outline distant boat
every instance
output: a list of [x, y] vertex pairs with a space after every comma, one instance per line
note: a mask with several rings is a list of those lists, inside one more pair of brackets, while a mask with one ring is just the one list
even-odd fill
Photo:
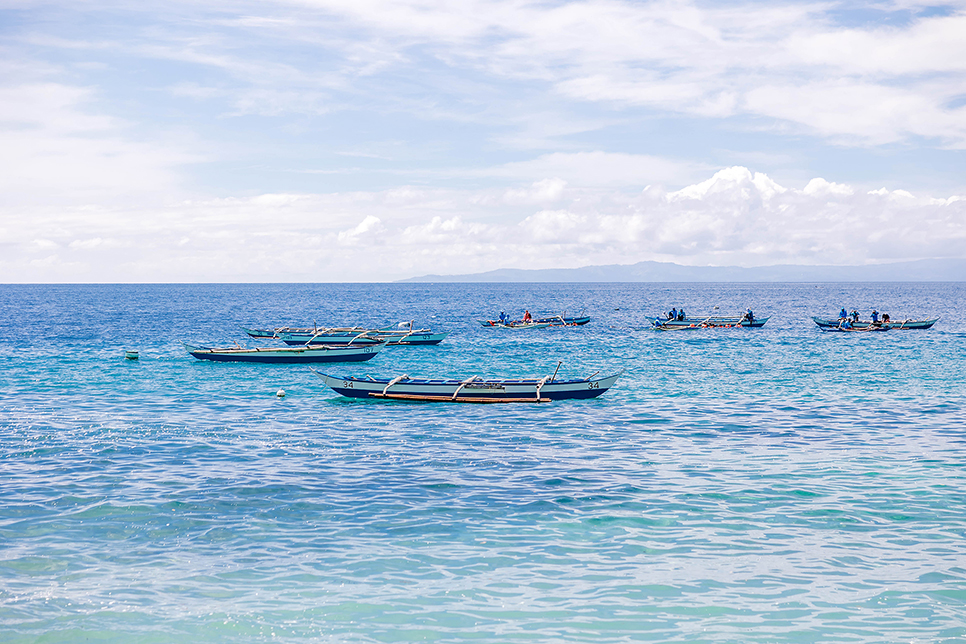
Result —
[[[531, 323], [538, 324], [546, 324], [549, 326], [579, 326], [586, 325], [592, 319], [588, 316], [567, 316], [564, 314], [556, 314], [533, 319]], [[522, 324], [522, 321], [506, 321], [501, 323], [499, 320], [478, 320], [483, 327], [500, 326], [504, 326], [516, 324]]]
[[654, 327], [663, 330], [676, 330], [684, 328], [731, 328], [735, 327], [754, 328], [761, 328], [771, 317], [754, 318], [750, 321], [744, 316], [709, 316], [707, 317], [686, 317], [682, 319], [668, 319], [661, 317], [647, 317]]
[[197, 347], [184, 343], [186, 349], [195, 359], [234, 362], [283, 363], [357, 362], [370, 360], [377, 355], [382, 348], [382, 344], [370, 345], [315, 345], [298, 347], [234, 348], [219, 348]]
[[129, 360], [139, 360], [139, 352], [136, 350], [127, 350], [125, 353], [125, 358]]
[[[887, 322], [880, 322], [881, 327], [893, 329], [914, 329], [919, 330], [931, 328], [939, 319], [938, 317], [933, 319], [915, 320], [907, 319], [902, 321], [896, 320], [891, 320]], [[821, 328], [838, 327], [842, 318], [831, 319], [827, 318], [812, 317], [813, 321]], [[851, 325], [856, 328], [862, 328], [869, 327], [873, 323], [869, 320], [850, 321]]]
[[493, 321], [487, 321], [479, 320], [484, 327], [491, 328], [498, 328], [518, 330], [535, 329], [540, 329], [552, 326], [550, 323], [544, 322], [535, 322], [509, 321], [505, 322]]
[[621, 373], [597, 379], [595, 374], [583, 379], [556, 380], [551, 375], [538, 379], [487, 379], [475, 376], [461, 380], [412, 378], [406, 375], [393, 378], [353, 377], [349, 376], [337, 377], [315, 372], [328, 386], [341, 395], [352, 398], [383, 399], [408, 401], [473, 403], [548, 402], [557, 400], [594, 398], [606, 392], [616, 381]]
[[435, 333], [428, 329], [370, 329], [362, 327], [304, 328], [281, 327], [269, 330], [263, 329], [242, 329], [251, 337], [261, 339], [279, 339], [290, 345], [319, 344], [372, 344], [385, 343], [390, 346], [437, 345], [447, 337], [448, 333]]

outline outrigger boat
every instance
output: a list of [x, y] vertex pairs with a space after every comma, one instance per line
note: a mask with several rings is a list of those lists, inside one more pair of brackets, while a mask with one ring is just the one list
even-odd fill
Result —
[[[929, 329], [937, 322], [939, 317], [931, 319], [919, 320], [906, 319], [901, 321], [897, 320], [883, 321], [879, 323], [880, 327], [894, 329]], [[821, 328], [838, 327], [843, 318], [829, 319], [816, 317], [812, 317], [813, 321]], [[853, 321], [850, 317], [849, 321], [853, 328], [862, 329], [875, 325], [871, 320], [863, 320]]]
[[[549, 326], [581, 326], [589, 323], [591, 318], [588, 316], [566, 316], [566, 314], [558, 314], [533, 319], [531, 324], [545, 324]], [[498, 320], [478, 320], [483, 327], [498, 327], [502, 326], [523, 324], [522, 321], [512, 321], [501, 322]]]
[[384, 343], [390, 346], [438, 345], [449, 333], [434, 333], [429, 329], [369, 329], [362, 327], [304, 328], [281, 327], [269, 330], [261, 329], [242, 329], [253, 338], [264, 339], [279, 339], [289, 345], [326, 344], [330, 345], [339, 344], [373, 344]]
[[692, 328], [731, 328], [735, 327], [760, 328], [768, 321], [769, 317], [755, 317], [749, 320], [744, 316], [712, 316], [703, 318], [697, 318], [687, 317], [683, 319], [668, 319], [660, 317], [647, 317], [655, 329], [666, 330], [676, 330]]
[[203, 360], [238, 362], [287, 363], [357, 362], [370, 360], [378, 354], [383, 345], [313, 345], [298, 347], [282, 347], [248, 348], [241, 347], [219, 348], [197, 347], [183, 343], [187, 351], [195, 358]]
[[455, 379], [436, 379], [414, 378], [404, 375], [393, 378], [354, 377], [350, 376], [336, 377], [313, 370], [325, 383], [337, 393], [350, 398], [383, 399], [409, 401], [467, 403], [500, 403], [523, 402], [538, 403], [570, 399], [585, 399], [597, 397], [607, 391], [619, 377], [621, 373], [597, 379], [597, 373], [582, 379], [556, 380], [554, 375], [536, 379], [489, 379], [475, 376], [461, 380]]
[[551, 324], [544, 322], [533, 322], [511, 321], [501, 323], [498, 321], [485, 321], [490, 323], [488, 324], [483, 324], [488, 328], [499, 328], [520, 330], [525, 329], [537, 329], [546, 328], [552, 326]]

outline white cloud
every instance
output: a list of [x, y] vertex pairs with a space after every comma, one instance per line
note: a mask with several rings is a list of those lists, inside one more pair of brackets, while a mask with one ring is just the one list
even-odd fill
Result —
[[337, 237], [340, 244], [355, 244], [359, 243], [362, 237], [367, 235], [374, 236], [384, 230], [380, 218], [368, 214], [365, 219], [352, 229], [340, 232]]
[[703, 167], [698, 164], [643, 154], [611, 153], [600, 151], [568, 153], [559, 152], [547, 154], [531, 160], [507, 163], [503, 165], [479, 171], [481, 175], [519, 180], [524, 179], [534, 179], [542, 181], [552, 178], [573, 186], [590, 187], [639, 186], [644, 183], [678, 183], [692, 179]]
[[933, 197], [896, 189], [868, 190], [816, 178], [799, 188], [781, 186], [765, 175], [739, 166], [720, 170], [711, 177], [670, 193], [652, 186], [640, 192], [567, 187], [549, 209], [535, 202], [506, 203], [503, 190], [430, 190], [415, 188], [319, 195], [269, 194], [247, 198], [186, 201], [174, 206], [133, 213], [122, 208], [98, 210], [94, 219], [87, 210], [53, 209], [34, 212], [16, 229], [4, 221], [6, 253], [0, 260], [0, 271], [12, 281], [215, 281], [314, 280], [381, 281], [428, 273], [466, 273], [511, 266], [534, 268], [634, 262], [649, 259], [699, 265], [761, 265], [778, 263], [839, 264], [966, 256], [966, 201], [959, 196]]
[[91, 109], [95, 92], [89, 89], [50, 82], [0, 86], [0, 139], [3, 149], [0, 159], [0, 189], [7, 203], [75, 203], [79, 200], [113, 199], [149, 192], [170, 191], [180, 183], [177, 166], [201, 159], [174, 145], [155, 139], [137, 140], [131, 125]]

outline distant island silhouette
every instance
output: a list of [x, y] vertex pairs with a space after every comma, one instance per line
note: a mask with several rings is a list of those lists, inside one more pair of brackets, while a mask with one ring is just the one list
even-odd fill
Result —
[[527, 269], [505, 268], [479, 273], [452, 275], [426, 275], [400, 280], [399, 282], [672, 282], [926, 282], [934, 281], [947, 282], [966, 281], [966, 259], [925, 259], [914, 261], [859, 266], [801, 265], [776, 265], [746, 268], [735, 266], [688, 266], [665, 262], [645, 261], [627, 265], [602, 265], [568, 269]]

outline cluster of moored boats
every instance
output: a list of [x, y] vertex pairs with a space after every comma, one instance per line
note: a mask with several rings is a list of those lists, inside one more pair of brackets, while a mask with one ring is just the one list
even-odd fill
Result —
[[[558, 380], [556, 370], [552, 375], [527, 379], [489, 379], [476, 376], [460, 379], [438, 379], [416, 378], [405, 375], [389, 378], [335, 376], [314, 372], [334, 391], [346, 397], [439, 402], [548, 402], [554, 400], [593, 398], [607, 391], [621, 374], [598, 377], [599, 371], [585, 378]], [[284, 346], [215, 348], [183, 345], [192, 356], [199, 359], [224, 362], [297, 363], [361, 362], [372, 359], [387, 346], [427, 346], [440, 344], [449, 334], [425, 328], [415, 328], [413, 321], [403, 325], [387, 328], [345, 327], [278, 327], [270, 329], [242, 328], [252, 339], [280, 341]], [[770, 317], [758, 317], [749, 309], [742, 314], [733, 316], [712, 315], [692, 317], [676, 309], [662, 316], [648, 318], [653, 329], [661, 331], [719, 328], [762, 328]], [[838, 318], [812, 318], [822, 331], [841, 332], [876, 332], [894, 329], [929, 329], [939, 318], [892, 320], [887, 314], [880, 318], [874, 310], [870, 320], [861, 320], [857, 311], [847, 314], [844, 309]], [[516, 330], [579, 326], [589, 324], [590, 316], [568, 316], [564, 314], [534, 318], [527, 312], [522, 320], [512, 320], [503, 312], [497, 320], [478, 320], [483, 327]]]
[[[557, 372], [541, 378], [521, 379], [496, 379], [477, 376], [460, 379], [436, 379], [414, 378], [404, 374], [393, 378], [355, 377], [349, 376], [337, 377], [314, 371], [328, 386], [345, 397], [434, 402], [497, 403], [504, 402], [549, 402], [555, 400], [593, 398], [607, 391], [621, 374], [598, 377], [599, 372], [582, 379], [556, 379]], [[209, 348], [184, 344], [187, 351], [197, 359], [230, 362], [289, 363], [355, 362], [370, 360], [386, 346], [422, 346], [439, 344], [448, 335], [428, 329], [415, 329], [410, 322], [407, 328], [321, 327], [303, 328], [281, 327], [270, 329], [243, 329], [249, 336], [257, 339], [282, 341], [286, 346]], [[557, 315], [539, 319], [483, 325], [510, 329], [543, 328], [550, 326], [577, 326], [587, 324], [591, 318]]]

